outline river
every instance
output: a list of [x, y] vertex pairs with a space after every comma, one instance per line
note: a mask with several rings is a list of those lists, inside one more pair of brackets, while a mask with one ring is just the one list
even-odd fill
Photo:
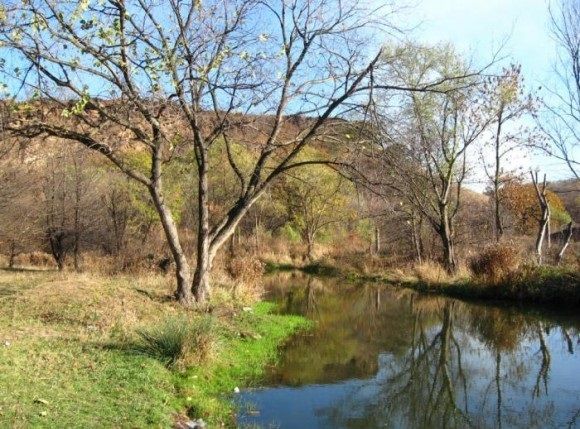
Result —
[[426, 295], [387, 285], [346, 283], [335, 279], [309, 277], [301, 273], [278, 273], [268, 279], [269, 298], [276, 302], [278, 312], [304, 315], [316, 322], [312, 330], [295, 335], [284, 347], [279, 364], [268, 371], [262, 388], [243, 390], [237, 397], [240, 408], [237, 425], [244, 427], [315, 429], [320, 428], [540, 428], [553, 427], [572, 428], [580, 425], [580, 313], [576, 312], [466, 302], [442, 297]]

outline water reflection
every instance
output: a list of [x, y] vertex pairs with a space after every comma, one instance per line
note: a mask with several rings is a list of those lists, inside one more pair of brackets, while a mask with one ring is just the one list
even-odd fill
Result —
[[580, 419], [580, 359], [576, 353], [580, 341], [579, 316], [557, 316], [511, 308], [495, 307], [418, 294], [405, 290], [367, 285], [338, 284], [331, 280], [287, 274], [271, 279], [270, 291], [281, 312], [304, 314], [318, 322], [313, 331], [294, 337], [284, 350], [281, 364], [267, 376], [270, 387], [245, 392], [240, 396], [243, 405], [239, 420], [240, 425], [289, 428], [346, 428], [407, 427], [411, 428], [454, 427], [575, 427]]

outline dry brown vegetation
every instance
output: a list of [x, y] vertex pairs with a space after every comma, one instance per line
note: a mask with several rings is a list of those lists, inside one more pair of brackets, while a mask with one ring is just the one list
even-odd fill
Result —
[[521, 250], [513, 243], [506, 243], [505, 242], [491, 245], [485, 248], [481, 253], [470, 260], [469, 265], [471, 270], [475, 275], [493, 283], [503, 280], [518, 269], [521, 263]]

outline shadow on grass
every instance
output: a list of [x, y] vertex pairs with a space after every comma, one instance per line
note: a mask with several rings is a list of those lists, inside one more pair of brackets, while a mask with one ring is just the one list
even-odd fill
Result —
[[0, 270], [1, 271], [19, 273], [41, 273], [54, 272], [58, 272], [58, 270], [53, 268], [28, 267], [2, 267]]
[[177, 301], [175, 296], [171, 294], [158, 294], [154, 292], [144, 289], [138, 288], [133, 289], [138, 293], [145, 296], [151, 300], [152, 301], [160, 303], [166, 303], [175, 302]]

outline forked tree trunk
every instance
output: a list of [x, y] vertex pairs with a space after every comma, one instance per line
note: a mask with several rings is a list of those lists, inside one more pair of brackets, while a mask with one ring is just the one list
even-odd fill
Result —
[[564, 234], [564, 240], [561, 249], [558, 254], [557, 257], [557, 263], [559, 266], [563, 258], [565, 252], [571, 241], [571, 240], [573, 233], [573, 222], [570, 222], [567, 226], [565, 231]]
[[[208, 297], [210, 289], [210, 274], [214, 258], [217, 252], [222, 246], [234, 233], [239, 222], [257, 198], [257, 197], [252, 200], [241, 202], [232, 209], [219, 229], [219, 232], [210, 235], [209, 226], [209, 221], [207, 204], [205, 209], [200, 209], [200, 221], [198, 235], [197, 258], [197, 263], [191, 288], [196, 301], [200, 303], [204, 302]], [[208, 228], [201, 228], [207, 224]]]
[[57, 265], [59, 272], [64, 270], [67, 254], [69, 249], [67, 245], [68, 244], [66, 238], [67, 232], [60, 228], [50, 228], [47, 233], [51, 251], [51, 253]]
[[539, 226], [535, 249], [538, 263], [540, 266], [543, 262], [543, 242], [547, 232], [549, 233], [550, 211], [549, 203], [547, 198], [546, 179], [546, 175], [544, 175], [542, 186], [540, 190], [537, 174], [530, 171], [533, 183], [541, 210], [541, 216], [539, 222]]

